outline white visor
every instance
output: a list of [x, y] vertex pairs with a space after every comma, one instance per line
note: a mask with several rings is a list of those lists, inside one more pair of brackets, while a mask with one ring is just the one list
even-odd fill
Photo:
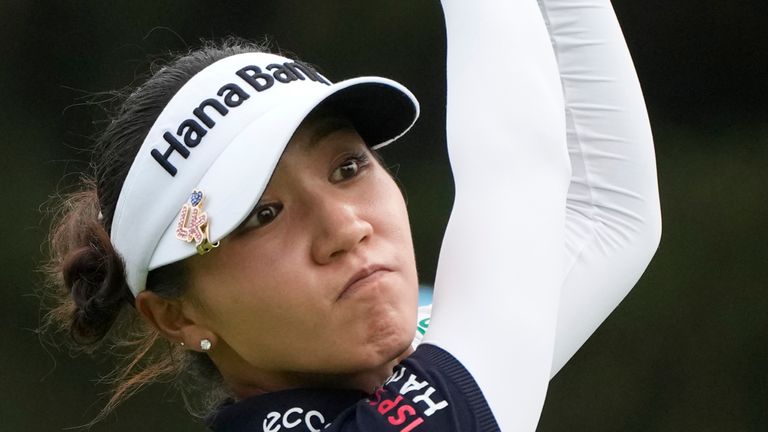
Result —
[[[309, 66], [274, 54], [246, 53], [225, 58], [214, 63], [195, 75], [175, 94], [154, 123], [135, 158], [121, 190], [111, 228], [111, 240], [125, 262], [127, 282], [134, 296], [144, 290], [148, 271], [198, 254], [200, 228], [206, 231], [205, 244], [217, 243], [242, 223], [259, 200], [288, 142], [304, 118], [320, 104], [330, 105], [349, 119], [366, 142], [375, 149], [394, 141], [411, 128], [419, 114], [419, 105], [412, 93], [396, 82], [381, 77], [360, 77], [333, 84]], [[197, 232], [199, 238], [187, 233], [186, 227]]]

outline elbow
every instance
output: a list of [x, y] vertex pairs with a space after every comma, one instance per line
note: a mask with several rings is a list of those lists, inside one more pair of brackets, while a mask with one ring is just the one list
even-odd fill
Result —
[[654, 198], [649, 201], [636, 226], [635, 240], [636, 246], [641, 254], [647, 256], [648, 263], [656, 252], [660, 244], [662, 232], [662, 214], [657, 194]]
[[633, 196], [630, 204], [625, 201], [625, 206], [616, 208], [622, 215], [616, 215], [617, 220], [624, 217], [623, 222], [616, 225], [623, 225], [627, 234], [624, 240], [630, 250], [634, 250], [636, 255], [646, 257], [648, 263], [656, 252], [660, 244], [662, 232], [662, 216], [658, 186], [655, 181], [651, 185], [650, 181], [645, 188], [639, 188], [638, 193]]
[[605, 207], [595, 220], [595, 233], [605, 252], [635, 257], [634, 260], [648, 264], [660, 245], [662, 229], [662, 216], [657, 194], [646, 195], [646, 197], [639, 206], [637, 201], [631, 206], [612, 206], [609, 212]]
[[648, 242], [649, 255], [652, 257], [657, 250], [660, 244], [662, 233], [662, 216], [660, 206], [656, 204], [655, 210], [649, 218], [648, 226], [646, 229], [646, 234]]

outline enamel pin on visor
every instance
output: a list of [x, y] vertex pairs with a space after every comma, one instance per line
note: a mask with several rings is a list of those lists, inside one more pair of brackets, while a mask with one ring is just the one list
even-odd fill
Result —
[[214, 248], [218, 247], [219, 242], [211, 243], [209, 239], [208, 224], [208, 215], [203, 209], [204, 196], [202, 191], [198, 190], [194, 190], [191, 194], [188, 201], [183, 205], [178, 218], [176, 230], [176, 237], [180, 240], [187, 242], [195, 242], [198, 254], [202, 255], [209, 252]]

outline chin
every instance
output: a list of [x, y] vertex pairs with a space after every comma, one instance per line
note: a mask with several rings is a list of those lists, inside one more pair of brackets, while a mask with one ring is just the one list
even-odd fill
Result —
[[403, 284], [399, 283], [383, 284], [369, 292], [370, 296], [364, 299], [365, 307], [363, 308], [364, 320], [357, 324], [362, 324], [361, 331], [357, 334], [360, 339], [356, 342], [355, 353], [362, 369], [375, 369], [387, 365], [389, 369], [384, 378], [391, 374], [391, 368], [405, 351], [409, 350], [416, 330], [417, 312], [417, 291], [414, 287], [413, 292], [403, 292]]
[[364, 342], [360, 345], [363, 350], [364, 361], [370, 369], [390, 362], [397, 359], [403, 352], [409, 348], [414, 336], [415, 330], [416, 320], [408, 314], [402, 313], [390, 313], [369, 321], [367, 331], [368, 336]]

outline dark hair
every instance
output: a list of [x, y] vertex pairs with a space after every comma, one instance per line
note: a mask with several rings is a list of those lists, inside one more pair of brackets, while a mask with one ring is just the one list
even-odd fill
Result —
[[[55, 329], [67, 332], [74, 348], [90, 353], [107, 341], [111, 341], [124, 361], [107, 380], [116, 386], [111, 398], [92, 424], [101, 419], [123, 400], [149, 383], [170, 377], [177, 384], [191, 414], [204, 415], [227, 395], [219, 373], [207, 355], [185, 350], [167, 341], [151, 326], [140, 319], [134, 308], [134, 298], [126, 283], [123, 261], [112, 246], [109, 233], [119, 194], [132, 163], [144, 139], [157, 117], [176, 92], [195, 74], [220, 59], [240, 53], [266, 51], [264, 44], [256, 44], [234, 38], [229, 38], [219, 43], [207, 42], [201, 48], [172, 58], [163, 64], [153, 63], [147, 80], [131, 91], [122, 91], [105, 130], [98, 136], [92, 156], [91, 173], [83, 176], [77, 191], [64, 196], [57, 205], [49, 241], [50, 257], [45, 269], [52, 288], [45, 294], [54, 301], [41, 327], [45, 330]], [[178, 298], [184, 291], [186, 272], [183, 261], [151, 271], [147, 279], [147, 289], [167, 298]]]

